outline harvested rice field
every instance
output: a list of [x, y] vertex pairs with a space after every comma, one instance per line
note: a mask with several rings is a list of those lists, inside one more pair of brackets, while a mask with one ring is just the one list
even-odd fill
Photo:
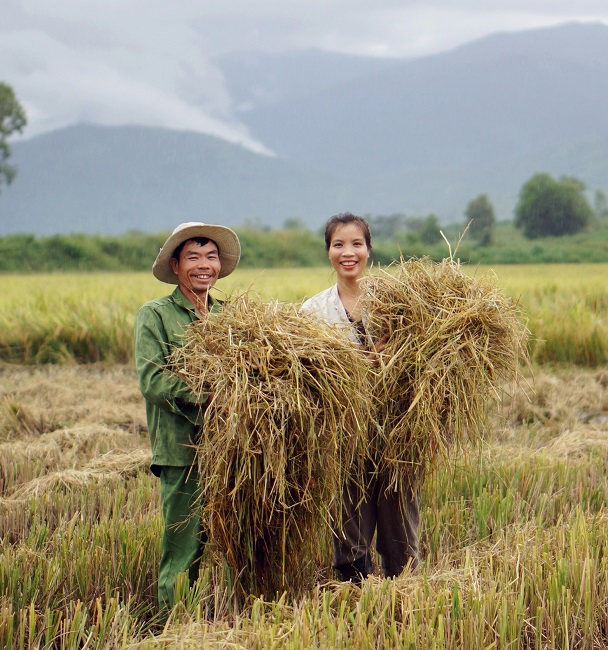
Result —
[[[32, 276], [1, 277], [0, 364], [0, 648], [466, 648], [608, 648], [608, 388], [606, 267], [537, 267], [536, 274], [514, 267], [496, 271], [500, 282], [529, 315], [531, 367], [521, 369], [523, 381], [491, 411], [481, 444], [460, 446], [429, 475], [421, 490], [421, 563], [415, 571], [387, 581], [377, 572], [359, 587], [337, 581], [331, 567], [330, 537], [316, 549], [314, 578], [297, 595], [236, 597], [230, 569], [216, 549], [209, 548], [196, 589], [186, 594], [164, 628], [155, 619], [156, 576], [162, 525], [157, 481], [147, 469], [150, 459], [144, 408], [131, 362], [130, 331], [135, 310], [143, 301], [162, 294], [164, 286], [144, 276], [55, 276], [42, 282]], [[261, 296], [296, 302], [333, 281], [326, 269], [235, 276], [237, 291], [254, 286]]]

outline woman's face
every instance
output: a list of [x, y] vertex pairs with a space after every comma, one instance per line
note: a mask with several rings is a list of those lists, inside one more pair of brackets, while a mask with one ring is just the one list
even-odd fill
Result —
[[369, 257], [369, 252], [362, 229], [357, 223], [338, 224], [332, 235], [328, 252], [329, 259], [339, 278], [346, 280], [358, 279], [362, 277]]

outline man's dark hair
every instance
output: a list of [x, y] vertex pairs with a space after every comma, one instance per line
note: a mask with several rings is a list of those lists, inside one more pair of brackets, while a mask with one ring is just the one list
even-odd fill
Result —
[[[179, 261], [180, 255], [184, 247], [187, 242], [193, 241], [197, 243], [201, 246], [203, 246], [210, 242], [214, 243], [217, 247], [217, 243], [209, 238], [205, 237], [194, 237], [188, 239], [184, 241], [175, 248], [171, 257]], [[218, 255], [219, 253], [219, 245], [218, 247]]]

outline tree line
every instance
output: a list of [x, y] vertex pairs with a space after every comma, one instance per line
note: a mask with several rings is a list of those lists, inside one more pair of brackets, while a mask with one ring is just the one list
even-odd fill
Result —
[[[120, 235], [98, 235], [68, 234], [37, 237], [31, 234], [13, 234], [0, 237], [0, 273], [28, 273], [105, 271], [109, 272], [150, 271], [154, 259], [169, 233], [147, 233], [133, 231]], [[488, 264], [538, 263], [549, 262], [608, 262], [608, 223], [603, 226], [580, 237], [558, 237], [527, 239], [509, 222], [501, 222], [496, 225], [495, 241], [490, 245], [483, 245], [471, 235], [471, 226], [458, 246], [456, 255], [462, 262]], [[323, 235], [300, 227], [270, 230], [265, 228], [234, 227], [242, 243], [241, 268], [319, 267], [328, 265]], [[453, 252], [460, 240], [465, 224], [452, 224], [441, 228], [447, 242], [437, 229], [438, 240], [427, 244], [420, 239], [420, 231], [402, 229], [391, 235], [380, 236], [373, 229], [377, 218], [371, 217], [373, 237], [372, 259], [374, 264], [386, 265], [396, 260], [427, 256], [438, 261], [449, 255], [448, 241]]]
[[[0, 237], [0, 273], [27, 273], [65, 271], [149, 271], [160, 248], [170, 232], [150, 233], [132, 231], [121, 235], [60, 234], [38, 237], [32, 234], [12, 234]], [[234, 228], [241, 242], [242, 252], [240, 266], [247, 268], [312, 267], [327, 265], [327, 259], [323, 234], [319, 231], [314, 232], [299, 226], [272, 230], [260, 227], [247, 226]], [[377, 241], [375, 236], [373, 254], [375, 262], [385, 265], [400, 257], [401, 251], [407, 249], [410, 255], [420, 256], [430, 253], [418, 239], [391, 238]]]

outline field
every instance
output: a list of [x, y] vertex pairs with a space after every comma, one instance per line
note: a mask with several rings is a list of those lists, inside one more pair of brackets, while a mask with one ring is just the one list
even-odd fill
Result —
[[[157, 480], [148, 473], [149, 454], [144, 409], [131, 364], [132, 326], [135, 311], [147, 299], [165, 294], [167, 288], [147, 274], [108, 274], [0, 276], [0, 648], [467, 648], [608, 648], [608, 330], [608, 265], [496, 267], [497, 281], [519, 300], [531, 331], [532, 368], [523, 370], [526, 381], [516, 390], [506, 393], [500, 407], [493, 411], [482, 448], [463, 450], [435, 472], [422, 491], [421, 566], [393, 581], [370, 576], [361, 589], [333, 580], [328, 549], [320, 580], [296, 603], [283, 596], [269, 602], [252, 596], [244, 605], [235, 603], [223, 565], [211, 554], [195, 591], [188, 593], [164, 630], [155, 623], [154, 595], [161, 526]], [[328, 270], [239, 271], [219, 284], [226, 293], [252, 288], [265, 297], [295, 302], [333, 282]]]

